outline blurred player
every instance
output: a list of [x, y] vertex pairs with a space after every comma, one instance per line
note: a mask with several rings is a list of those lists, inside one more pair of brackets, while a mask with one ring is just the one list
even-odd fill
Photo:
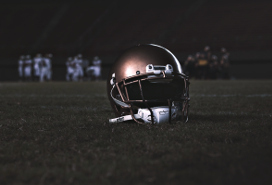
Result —
[[34, 64], [33, 66], [34, 70], [34, 81], [39, 81], [41, 69], [42, 57], [42, 55], [38, 53], [34, 58], [33, 60]]
[[25, 56], [22, 55], [22, 57], [21, 55], [18, 61], [18, 68], [19, 80], [22, 81], [23, 79], [24, 74], [23, 71], [24, 64]]
[[78, 70], [78, 77], [80, 81], [82, 81], [84, 76], [83, 65], [83, 61], [82, 54], [78, 54], [77, 56]]
[[229, 71], [230, 66], [229, 61], [229, 54], [226, 49], [227, 48], [221, 48], [221, 55], [220, 62], [220, 66], [221, 72], [220, 70], [221, 75], [220, 73], [222, 79], [228, 79], [230, 78]]
[[219, 68], [218, 63], [218, 57], [216, 55], [212, 55], [211, 57], [211, 61], [209, 65], [209, 70], [208, 77], [211, 79], [217, 79], [218, 77]]
[[189, 77], [192, 78], [195, 76], [195, 60], [193, 56], [191, 55], [189, 55], [184, 63], [184, 71], [187, 76], [191, 76]]
[[202, 79], [206, 79], [207, 77], [209, 67], [210, 57], [211, 55], [210, 48], [209, 46], [205, 46], [203, 51], [201, 52], [200, 53], [199, 58], [198, 56], [198, 60], [196, 64], [197, 68], [197, 78]]
[[83, 60], [82, 59], [82, 55], [80, 54], [76, 56], [75, 56], [72, 61], [72, 62], [74, 66], [73, 79], [72, 77], [73, 81], [82, 81], [83, 79], [84, 74], [83, 71], [82, 64]]
[[26, 81], [31, 81], [32, 79], [32, 60], [30, 55], [26, 55], [26, 58], [24, 62], [24, 74]]
[[41, 69], [40, 78], [40, 82], [43, 82], [45, 80], [51, 80], [51, 75], [50, 77], [51, 73], [50, 75], [51, 71], [50, 73], [51, 69], [51, 56], [50, 54], [46, 54], [45, 57], [42, 58]]
[[50, 52], [48, 55], [47, 53], [48, 67], [47, 78], [50, 82], [52, 79], [52, 72], [53, 74], [52, 69], [52, 58], [53, 56]]
[[74, 72], [75, 70], [75, 62], [74, 64], [73, 59], [72, 57], [68, 57], [67, 61], [66, 62], [67, 71], [66, 76], [66, 81], [72, 81], [73, 79]]
[[74, 68], [74, 70], [72, 80], [74, 81], [78, 81], [79, 80], [79, 76], [81, 68], [81, 67], [77, 60], [77, 56], [73, 57], [72, 61]]
[[83, 80], [87, 78], [87, 76], [86, 69], [87, 69], [89, 65], [89, 61], [90, 60], [86, 59], [83, 58], [82, 66], [84, 75], [83, 78]]
[[100, 79], [101, 77], [101, 63], [102, 63], [100, 58], [97, 56], [95, 56], [92, 62], [93, 64], [93, 65], [87, 68], [86, 71], [86, 72], [90, 74], [92, 79], [96, 80], [96, 81]]

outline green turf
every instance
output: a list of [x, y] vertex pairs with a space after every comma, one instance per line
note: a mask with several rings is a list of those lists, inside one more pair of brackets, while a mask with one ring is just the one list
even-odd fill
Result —
[[188, 123], [165, 124], [153, 126], [147, 125], [138, 125], [132, 122], [113, 124], [108, 124], [108, 119], [114, 117], [107, 98], [105, 81], [73, 83], [63, 82], [37, 83], [0, 83], [0, 184], [108, 184], [235, 184], [272, 184], [272, 81], [221, 81], [191, 81], [190, 92], [191, 101], [190, 114]]

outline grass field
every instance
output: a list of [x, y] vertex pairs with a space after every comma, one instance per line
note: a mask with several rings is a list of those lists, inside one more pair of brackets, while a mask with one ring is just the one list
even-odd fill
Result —
[[148, 125], [138, 125], [132, 122], [115, 124], [108, 124], [108, 119], [114, 117], [106, 93], [106, 82], [84, 82], [78, 83], [60, 82], [38, 83], [0, 83], [0, 184], [51, 184], [193, 184], [261, 184], [272, 184], [272, 81], [200, 81], [192, 80], [190, 88], [190, 114], [188, 123], [165, 124], [152, 126]]

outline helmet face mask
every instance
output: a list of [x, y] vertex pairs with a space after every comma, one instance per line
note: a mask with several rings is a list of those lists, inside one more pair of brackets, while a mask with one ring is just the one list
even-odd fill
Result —
[[189, 81], [188, 77], [184, 75], [178, 61], [171, 52], [161, 46], [153, 45], [139, 45], [128, 50], [116, 60], [110, 73], [110, 79], [108, 79], [108, 93], [109, 99], [117, 117], [108, 121], [113, 122], [122, 122], [128, 120], [133, 120], [139, 123], [149, 123], [158, 124], [175, 120], [182, 118], [186, 121], [188, 120], [189, 96]]

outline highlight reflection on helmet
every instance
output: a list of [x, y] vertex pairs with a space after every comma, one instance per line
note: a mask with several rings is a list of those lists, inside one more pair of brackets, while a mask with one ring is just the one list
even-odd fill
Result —
[[140, 124], [149, 123], [158, 124], [182, 119], [187, 122], [188, 121], [189, 99], [189, 77], [183, 74], [181, 66], [176, 57], [167, 49], [161, 46], [153, 44], [147, 45], [140, 45], [130, 48], [118, 57], [113, 66], [110, 72], [107, 85], [108, 95], [111, 105], [117, 117], [109, 120], [112, 123], [133, 120]]

